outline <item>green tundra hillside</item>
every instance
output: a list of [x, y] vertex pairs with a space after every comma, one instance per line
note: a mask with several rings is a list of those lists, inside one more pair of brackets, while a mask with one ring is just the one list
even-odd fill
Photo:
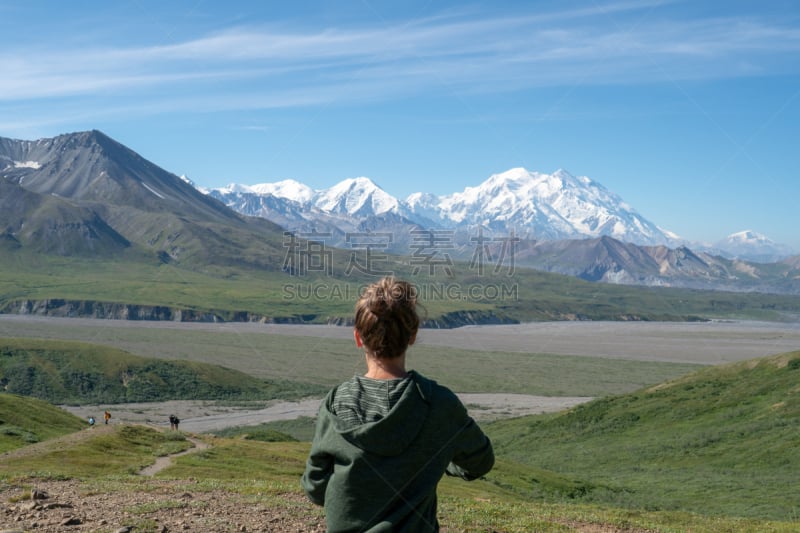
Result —
[[796, 518], [800, 509], [800, 493], [795, 489], [800, 469], [798, 430], [800, 426], [800, 351], [770, 357], [704, 369], [673, 381], [627, 394], [599, 399], [555, 415], [528, 417], [495, 422], [488, 429], [500, 457], [564, 475], [573, 481], [566, 488], [549, 490], [540, 479], [499, 478], [494, 481], [515, 486], [518, 492], [548, 499], [599, 503], [650, 510], [681, 510], [713, 515], [752, 517], [786, 520]]
[[323, 388], [281, 380], [258, 379], [239, 371], [212, 364], [177, 360], [173, 361], [137, 356], [115, 348], [78, 342], [23, 339], [0, 339], [0, 383], [7, 392], [36, 397], [54, 403], [78, 404], [97, 403], [115, 403], [180, 399], [216, 399], [261, 400], [321, 393]]
[[0, 453], [80, 430], [86, 427], [86, 422], [79, 418], [42, 400], [6, 393], [0, 393]]

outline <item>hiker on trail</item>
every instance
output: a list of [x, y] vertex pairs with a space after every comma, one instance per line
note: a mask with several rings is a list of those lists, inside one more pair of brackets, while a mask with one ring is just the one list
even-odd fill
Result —
[[107, 424], [108, 424], [109, 420], [111, 417], [111, 416], [110, 412], [106, 410], [104, 414], [104, 423]]
[[415, 342], [419, 323], [416, 307], [416, 290], [410, 283], [389, 277], [367, 287], [356, 304], [354, 336], [356, 347], [364, 349], [367, 371], [363, 376], [355, 376], [329, 392], [319, 409], [315, 435], [301, 484], [312, 503], [324, 506], [328, 531], [398, 531], [409, 532], [438, 531], [436, 486], [444, 474], [473, 480], [487, 473], [495, 463], [492, 445], [453, 392], [413, 370], [406, 370], [406, 348]]
[[176, 415], [172, 414], [169, 416], [170, 426], [172, 430], [178, 430], [179, 419]]
[[88, 423], [90, 427], [95, 425], [95, 418], [92, 416], [91, 415], [88, 419]]

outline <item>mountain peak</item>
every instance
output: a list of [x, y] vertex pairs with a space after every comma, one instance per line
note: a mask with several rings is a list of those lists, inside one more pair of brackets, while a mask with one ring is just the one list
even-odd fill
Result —
[[0, 160], [10, 160], [9, 171], [3, 175], [36, 194], [51, 194], [86, 204], [91, 203], [122, 205], [134, 204], [142, 211], [162, 211], [167, 204], [174, 212], [211, 214], [226, 219], [234, 218], [234, 214], [208, 199], [187, 182], [148, 161], [132, 150], [98, 130], [92, 130], [65, 134], [35, 141], [9, 141], [0, 143]]
[[534, 173], [530, 171], [523, 167], [516, 167], [497, 174], [492, 175], [489, 179], [500, 179], [509, 181], [513, 181], [523, 179], [529, 179]]
[[330, 191], [359, 191], [368, 192], [381, 191], [383, 190], [368, 177], [357, 177], [355, 178], [348, 178], [343, 180], [327, 190]]
[[272, 195], [276, 197], [295, 201], [302, 204], [306, 203], [312, 199], [314, 192], [311, 188], [293, 179], [287, 179], [272, 183], [263, 183], [251, 186], [249, 189], [259, 195]]
[[520, 191], [524, 194], [544, 198], [559, 194], [567, 189], [598, 188], [589, 178], [577, 178], [565, 170], [559, 169], [551, 174], [530, 171], [522, 167], [517, 167], [501, 173], [492, 175], [480, 185], [472, 189], [478, 190], [482, 189], [492, 195], [499, 189]]
[[364, 216], [380, 214], [391, 211], [397, 211], [400, 202], [394, 197], [388, 194], [370, 179], [365, 177], [358, 177], [346, 179], [328, 189], [318, 191], [313, 198], [314, 205], [323, 211], [339, 214], [359, 215]]
[[724, 239], [714, 244], [714, 247], [724, 255], [734, 258], [743, 259], [759, 262], [771, 262], [779, 260], [792, 255], [792, 250], [786, 246], [773, 241], [766, 236], [753, 230], [747, 229], [729, 235]]
[[775, 244], [769, 238], [764, 235], [749, 229], [745, 230], [728, 235], [725, 240], [731, 243], [748, 243], [771, 244]]

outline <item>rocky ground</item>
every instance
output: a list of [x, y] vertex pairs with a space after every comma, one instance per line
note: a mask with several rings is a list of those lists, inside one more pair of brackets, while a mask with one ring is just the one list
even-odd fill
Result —
[[[298, 493], [280, 494], [281, 504], [260, 503], [257, 498], [241, 496], [224, 491], [193, 491], [186, 481], [144, 481], [141, 490], [118, 493], [90, 492], [80, 481], [50, 481], [41, 483], [37, 488], [39, 498], [0, 504], [0, 533], [52, 533], [88, 532], [133, 533], [145, 531], [163, 533], [180, 532], [219, 533], [228, 532], [284, 532], [289, 533], [322, 532], [326, 530], [321, 510], [312, 506]], [[649, 533], [647, 529], [632, 528], [625, 529], [608, 525], [570, 521], [557, 525], [557, 530], [581, 533]], [[28, 497], [31, 491], [27, 488], [15, 487], [6, 492], [14, 498]], [[462, 533], [443, 524], [442, 533]]]
[[320, 532], [325, 531], [324, 519], [318, 509], [314, 508], [298, 492], [280, 495], [281, 505], [259, 503], [258, 497], [237, 495], [223, 490], [203, 491], [193, 490], [191, 481], [178, 481], [143, 479], [139, 490], [119, 492], [94, 491], [78, 480], [40, 482], [31, 497], [31, 487], [16, 486], [4, 491], [0, 511], [0, 532], [124, 532], [150, 531], [167, 532], [189, 531], [196, 532]]
[[[242, 496], [222, 490], [204, 491], [192, 490], [192, 480], [143, 480], [139, 489], [122, 492], [106, 492], [95, 490], [76, 480], [40, 482], [35, 488], [16, 486], [6, 490], [0, 506], [0, 533], [39, 533], [98, 532], [120, 533], [155, 532], [161, 533], [182, 532], [214, 533], [219, 532], [324, 532], [326, 528], [321, 510], [310, 504], [301, 494], [289, 492], [271, 497], [269, 501], [259, 501], [258, 496]], [[648, 533], [638, 528], [622, 529], [607, 525], [569, 521], [559, 525], [557, 530], [584, 533]], [[456, 533], [461, 531], [442, 525], [441, 533]]]
[[[116, 533], [157, 532], [162, 533], [184, 531], [209, 533], [214, 532], [284, 531], [311, 532], [325, 531], [324, 520], [320, 509], [311, 504], [299, 491], [288, 491], [282, 494], [240, 494], [220, 488], [209, 490], [209, 486], [193, 479], [175, 480], [156, 479], [151, 477], [170, 465], [174, 457], [208, 448], [209, 443], [187, 434], [194, 447], [186, 451], [157, 459], [155, 463], [139, 472], [138, 478], [115, 480], [26, 480], [0, 485], [0, 533], [57, 532], [91, 532]], [[0, 455], [0, 461], [10, 461], [53, 445], [49, 442], [42, 442]], [[111, 431], [111, 427], [100, 426], [57, 439], [60, 446], [70, 445], [100, 431]]]

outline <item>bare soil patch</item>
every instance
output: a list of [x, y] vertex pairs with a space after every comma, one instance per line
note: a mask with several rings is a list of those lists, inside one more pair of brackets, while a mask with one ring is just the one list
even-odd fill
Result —
[[[118, 532], [155, 531], [164, 533], [176, 531], [211, 532], [324, 532], [326, 528], [321, 508], [315, 507], [299, 492], [288, 492], [263, 498], [259, 495], [245, 496], [223, 490], [199, 490], [190, 480], [149, 480], [122, 492], [108, 492], [99, 487], [76, 480], [58, 481], [36, 481], [35, 486], [21, 485], [8, 488], [0, 501], [0, 531], [18, 532], [29, 531], [47, 533], [103, 531]], [[642, 529], [628, 529], [602, 524], [569, 522], [564, 525], [577, 533], [647, 533]], [[442, 533], [455, 533], [459, 531], [442, 523]], [[37, 491], [41, 498], [30, 499], [32, 488]]]
[[169, 467], [172, 463], [174, 458], [193, 453], [209, 448], [211, 446], [204, 441], [190, 436], [185, 437], [193, 444], [193, 447], [181, 452], [165, 456], [161, 456], [157, 458], [153, 465], [148, 466], [140, 471], [138, 475], [148, 476], [152, 476]]
[[[245, 496], [223, 490], [199, 490], [192, 481], [178, 480], [145, 480], [126, 491], [106, 491], [100, 486], [94, 486], [75, 480], [63, 481], [37, 481], [35, 487], [19, 485], [5, 490], [0, 505], [0, 530], [50, 532], [77, 531], [194, 531], [198, 532], [257, 531], [314, 532], [325, 531], [324, 520], [319, 510], [315, 508], [299, 492], [287, 492], [265, 500], [256, 496]], [[29, 499], [32, 487], [47, 497], [40, 499]]]

